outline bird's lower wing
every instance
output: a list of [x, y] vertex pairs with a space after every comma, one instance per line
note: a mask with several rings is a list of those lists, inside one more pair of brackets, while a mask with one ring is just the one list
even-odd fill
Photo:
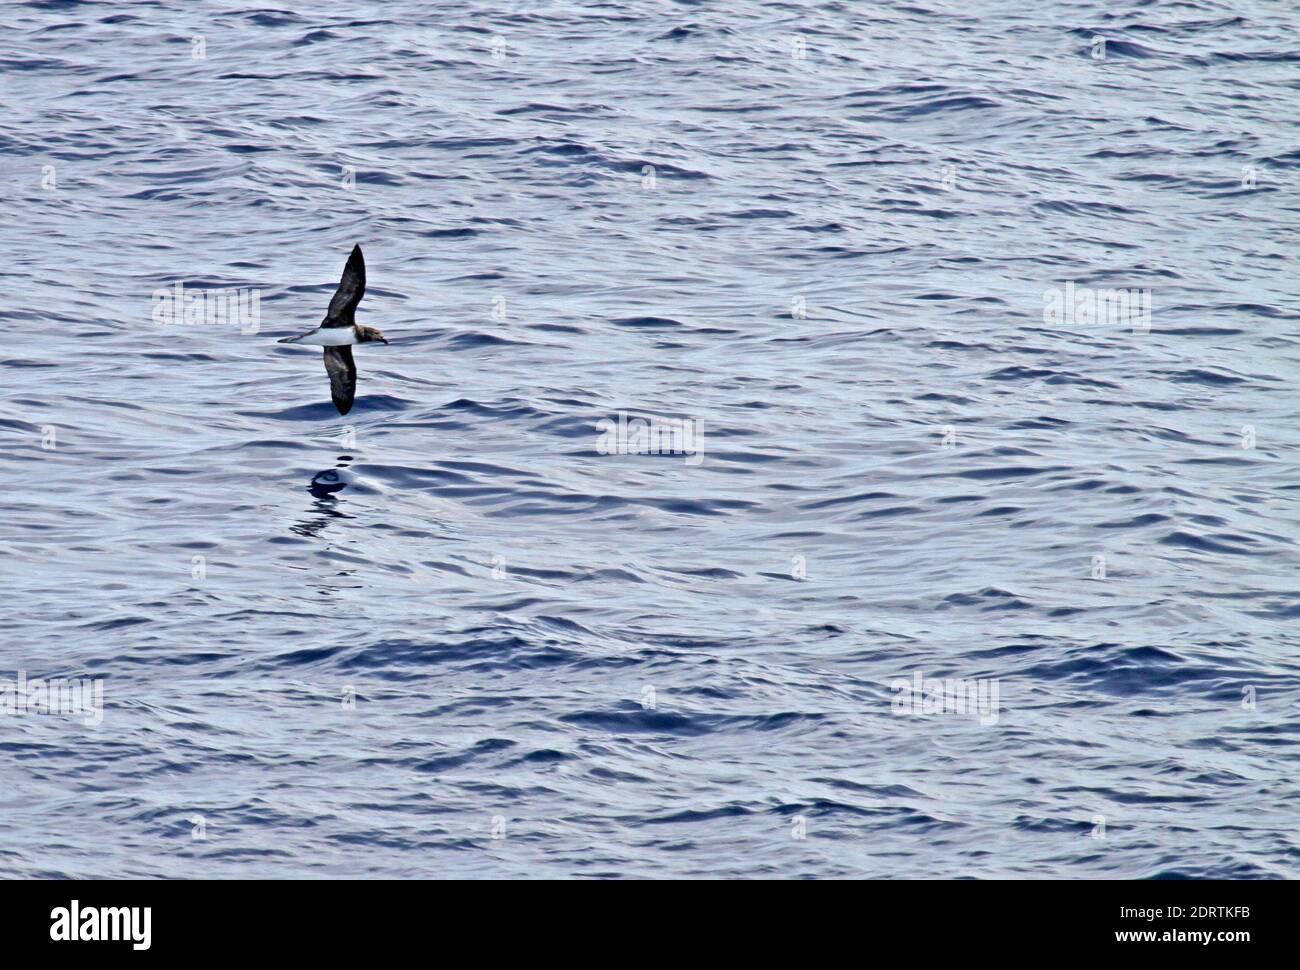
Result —
[[324, 360], [325, 368], [330, 379], [332, 400], [340, 414], [346, 415], [352, 407], [355, 395], [356, 377], [356, 370], [350, 345], [324, 348]]

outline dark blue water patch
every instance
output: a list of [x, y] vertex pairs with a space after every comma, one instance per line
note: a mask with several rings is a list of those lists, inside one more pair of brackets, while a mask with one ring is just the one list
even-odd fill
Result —
[[22, 420], [10, 418], [0, 417], [0, 428], [3, 428], [20, 432], [24, 434], [32, 434], [39, 433], [39, 426]]
[[1032, 608], [1031, 604], [1008, 592], [994, 588], [986, 588], [974, 594], [954, 593], [945, 596], [936, 607], [942, 609], [971, 606], [978, 607], [981, 612], [994, 612], [1028, 610]]
[[827, 819], [844, 816], [866, 818], [879, 818], [894, 815], [898, 809], [859, 806], [850, 803], [824, 798], [817, 798], [801, 803], [790, 803], [778, 805], [770, 809], [771, 813], [783, 816], [805, 816], [813, 818]]
[[1143, 528], [1171, 520], [1169, 516], [1157, 513], [1146, 513], [1133, 516], [1125, 520], [1102, 522], [1097, 523], [1096, 528], [1115, 529], [1128, 529]]
[[459, 239], [472, 237], [478, 235], [478, 230], [467, 227], [459, 227], [455, 228], [428, 230], [421, 232], [420, 235], [429, 238]]
[[959, 112], [1000, 107], [1000, 103], [993, 99], [980, 96], [956, 96], [931, 99], [917, 104], [902, 105], [886, 109], [886, 114], [899, 115], [912, 118], [928, 115], [937, 112]]
[[917, 506], [908, 506], [897, 506], [859, 512], [854, 518], [860, 520], [866, 520], [884, 518], [891, 518], [922, 513], [925, 510]]
[[1244, 383], [1246, 379], [1234, 375], [1198, 368], [1193, 368], [1186, 370], [1172, 373], [1168, 378], [1177, 383], [1199, 384], [1209, 386], [1229, 386]]
[[1055, 200], [1035, 203], [1032, 208], [1043, 213], [1065, 217], [1139, 215], [1139, 211], [1113, 203], [1091, 202], [1072, 200]]
[[1043, 466], [1043, 467], [999, 465], [950, 473], [936, 473], [927, 477], [942, 478], [953, 477], [983, 481], [994, 481], [1014, 479], [1029, 478], [1054, 472], [1069, 471], [1068, 466]]
[[306, 46], [325, 41], [338, 39], [339, 35], [327, 29], [317, 29], [309, 32], [293, 42], [293, 46], [297, 47]]
[[147, 616], [128, 616], [92, 622], [83, 625], [83, 629], [101, 632], [108, 632], [130, 627], [151, 624], [151, 619]]
[[715, 821], [721, 819], [741, 817], [755, 813], [755, 809], [733, 804], [710, 809], [688, 809], [662, 816], [647, 818], [640, 820], [640, 824], [645, 825], [668, 824], [684, 824]]
[[683, 327], [681, 322], [670, 318], [654, 317], [634, 317], [611, 320], [611, 325], [632, 329], [650, 329], [659, 330]]
[[461, 767], [485, 756], [516, 747], [516, 742], [502, 738], [491, 738], [479, 741], [457, 754], [428, 759], [412, 766], [415, 771], [429, 773], [439, 773]]
[[[1012, 824], [1016, 829], [1027, 832], [1080, 836], [1089, 834], [1096, 828], [1090, 819], [1073, 819], [1034, 817], [1021, 815], [1012, 820]], [[1122, 831], [1123, 827], [1112, 823], [1108, 828]]]
[[1248, 610], [1249, 614], [1253, 616], [1286, 620], [1300, 618], [1300, 601], [1294, 602], [1287, 602], [1285, 598], [1274, 604], [1266, 604], [1266, 608], [1261, 610]]
[[529, 342], [521, 340], [514, 340], [495, 334], [479, 332], [469, 332], [455, 335], [445, 342], [452, 348], [457, 350], [500, 347], [527, 346]]
[[580, 326], [551, 323], [530, 323], [528, 328], [542, 331], [586, 336], [591, 332]]
[[1050, 681], [1066, 681], [1076, 688], [1084, 688], [1113, 696], [1130, 697], [1147, 694], [1160, 695], [1175, 691], [1217, 695], [1226, 699], [1234, 696], [1230, 687], [1225, 694], [1220, 684], [1225, 677], [1236, 680], [1231, 672], [1206, 665], [1194, 665], [1175, 651], [1153, 646], [1125, 647], [1118, 644], [1105, 643], [1068, 651], [1062, 659], [1039, 663], [1019, 671], [1017, 675]]
[[699, 568], [670, 568], [666, 571], [678, 574], [708, 579], [724, 580], [741, 578], [742, 574], [728, 569], [717, 567], [703, 567]]
[[899, 497], [897, 493], [885, 492], [868, 492], [855, 495], [841, 496], [815, 500], [799, 504], [802, 509], [823, 509], [848, 504], [855, 504], [860, 502], [895, 499]]
[[1216, 534], [1212, 536], [1200, 536], [1181, 530], [1175, 530], [1157, 541], [1162, 545], [1188, 549], [1200, 552], [1208, 552], [1235, 555], [1249, 555], [1251, 549], [1238, 547], [1235, 543], [1255, 544], [1255, 540], [1245, 536], [1229, 534]]
[[1300, 54], [1290, 50], [1280, 51], [1242, 52], [1216, 52], [1210, 56], [1194, 55], [1188, 55], [1188, 62], [1200, 66], [1208, 66], [1221, 62], [1235, 63], [1242, 62], [1289, 63], [1300, 61]]
[[597, 730], [616, 735], [643, 734], [688, 737], [711, 733], [724, 719], [714, 716], [688, 716], [674, 713], [649, 710], [631, 710], [627, 711], [584, 711], [563, 716], [562, 720], [579, 726], [587, 730]]
[[1024, 508], [1015, 506], [997, 506], [978, 513], [980, 517], [1012, 517], [1022, 514], [1025, 510]]
[[503, 765], [504, 768], [560, 764], [577, 760], [574, 755], [553, 749], [537, 749]]
[[791, 217], [796, 214], [788, 210], [759, 208], [745, 210], [727, 213], [724, 218], [745, 220], [758, 219], [779, 219]]
[[276, 10], [274, 11], [256, 11], [244, 15], [244, 19], [253, 24], [263, 27], [275, 27], [295, 25], [304, 23], [303, 18], [290, 11]]
[[[608, 106], [599, 104], [564, 105], [541, 102], [531, 102], [531, 103], [499, 109], [495, 113], [502, 116], [512, 116], [536, 114], [549, 116], [554, 115], [562, 116], [576, 114], [582, 115], [597, 114], [609, 111]], [[504, 145], [511, 145], [515, 142], [510, 139], [499, 139], [496, 143]]]
[[1010, 423], [1007, 428], [1014, 430], [1036, 430], [1040, 429], [1057, 430], [1073, 426], [1075, 422], [1062, 418], [1045, 415], [1041, 415]]
[[[322, 369], [319, 392], [325, 400], [314, 403], [295, 406], [276, 412], [235, 412], [242, 416], [287, 421], [341, 424], [353, 421], [366, 411], [395, 412], [405, 410], [410, 403], [388, 395], [369, 395], [358, 393], [352, 412], [346, 418], [340, 415], [328, 397], [329, 392], [328, 383]], [[316, 367], [320, 367], [319, 361], [311, 361]]]
[[[438, 410], [473, 414], [477, 416], [499, 420], [515, 420], [523, 418], [534, 418], [544, 416], [544, 412], [527, 404], [504, 404], [497, 406], [486, 404], [467, 398], [459, 398], [441, 406]], [[484, 465], [481, 469], [489, 471], [491, 466]]]
[[21, 56], [0, 57], [0, 69], [7, 71], [39, 71], [43, 70], [54, 71], [66, 69], [70, 67], [68, 63], [53, 58], [25, 57]]

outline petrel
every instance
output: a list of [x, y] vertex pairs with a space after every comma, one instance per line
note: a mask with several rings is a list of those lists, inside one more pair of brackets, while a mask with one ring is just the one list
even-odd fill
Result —
[[332, 400], [340, 414], [347, 415], [355, 399], [356, 370], [350, 345], [376, 341], [389, 343], [378, 329], [355, 323], [354, 313], [365, 292], [365, 265], [360, 245], [355, 245], [346, 264], [337, 290], [331, 300], [326, 316], [320, 326], [304, 334], [280, 339], [279, 343], [297, 343], [324, 347], [324, 365], [330, 379]]

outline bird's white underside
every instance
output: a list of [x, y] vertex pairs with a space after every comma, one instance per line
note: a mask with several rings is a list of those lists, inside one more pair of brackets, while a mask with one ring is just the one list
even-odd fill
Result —
[[322, 328], [307, 334], [293, 341], [300, 344], [316, 346], [334, 346], [353, 345], [357, 343], [355, 328], [350, 327]]

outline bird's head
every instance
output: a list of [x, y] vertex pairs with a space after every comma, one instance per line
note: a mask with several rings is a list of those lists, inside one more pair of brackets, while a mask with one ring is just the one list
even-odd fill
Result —
[[358, 342], [373, 342], [378, 341], [387, 344], [388, 342], [381, 332], [376, 328], [358, 325], [357, 329], [358, 333]]

